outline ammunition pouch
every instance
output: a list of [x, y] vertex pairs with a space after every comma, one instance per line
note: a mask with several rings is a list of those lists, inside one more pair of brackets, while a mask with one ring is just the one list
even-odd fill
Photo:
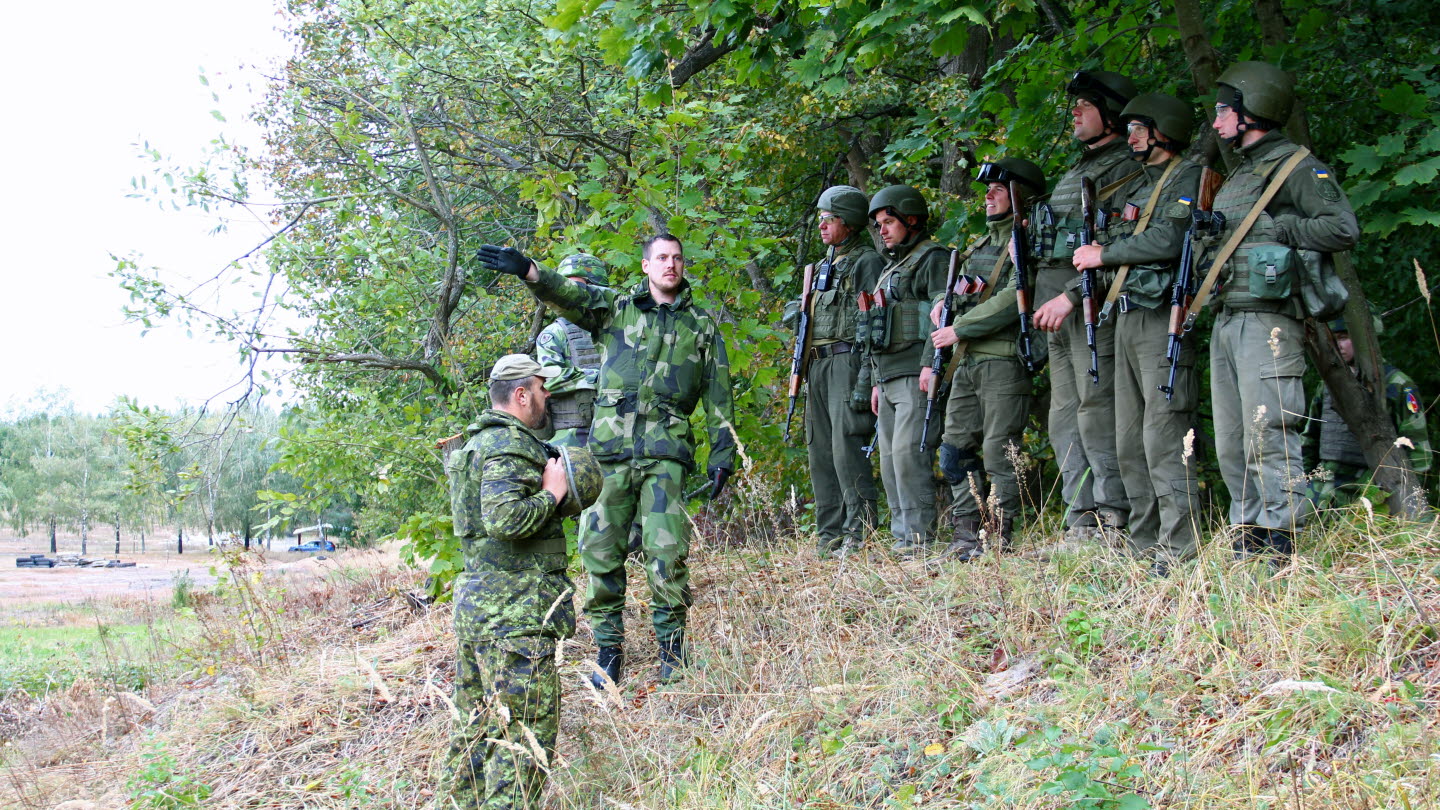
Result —
[[813, 339], [822, 340], [838, 339], [848, 341], [852, 340], [855, 333], [857, 313], [854, 296], [838, 288], [833, 288], [814, 295], [812, 323]]
[[882, 352], [894, 352], [921, 341], [929, 332], [928, 326], [929, 310], [917, 299], [906, 299], [898, 301], [888, 301], [882, 312], [883, 325], [880, 336], [876, 336], [872, 322], [872, 338], [875, 349]]
[[592, 389], [580, 389], [573, 392], [551, 397], [546, 405], [552, 427], [555, 431], [588, 427], [593, 422], [595, 393]]
[[1276, 301], [1289, 299], [1295, 292], [1300, 260], [1295, 250], [1289, 246], [1276, 243], [1258, 243], [1244, 247], [1241, 252], [1248, 267], [1248, 294], [1253, 299], [1263, 301]]

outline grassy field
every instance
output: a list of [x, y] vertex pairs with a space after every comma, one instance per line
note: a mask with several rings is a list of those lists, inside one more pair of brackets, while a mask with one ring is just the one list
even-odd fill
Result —
[[[700, 544], [695, 552], [694, 667], [681, 684], [658, 686], [641, 572], [632, 570], [628, 675], [619, 693], [598, 693], [581, 683], [594, 652], [586, 628], [563, 648], [564, 704], [560, 748], [546, 800], [552, 808], [1248, 808], [1440, 807], [1440, 542], [1434, 526], [1399, 525], [1356, 513], [1345, 524], [1305, 533], [1299, 555], [1282, 566], [1232, 560], [1224, 537], [1167, 579], [1151, 579], [1145, 567], [1106, 546], [1061, 547], [1037, 530], [1023, 536], [1016, 553], [968, 565], [874, 554], [842, 562], [816, 560], [805, 539], [782, 535], [762, 544]], [[447, 607], [418, 607], [401, 595], [421, 579], [411, 571], [351, 568], [308, 590], [232, 585], [196, 601], [197, 635], [178, 652], [176, 674], [143, 690], [146, 704], [103, 732], [79, 723], [66, 738], [16, 740], [27, 754], [0, 784], [0, 806], [49, 809], [65, 798], [139, 807], [417, 808], [432, 804], [436, 760], [449, 734], [452, 642]], [[121, 687], [85, 682], [53, 697], [93, 719]]]

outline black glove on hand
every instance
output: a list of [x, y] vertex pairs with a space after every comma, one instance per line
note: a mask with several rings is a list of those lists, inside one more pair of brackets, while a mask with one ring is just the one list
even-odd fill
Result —
[[712, 487], [709, 496], [709, 500], [713, 501], [719, 498], [732, 471], [725, 468], [711, 468], [710, 472]]
[[528, 274], [531, 262], [524, 254], [514, 248], [485, 244], [477, 251], [476, 256], [479, 262], [488, 268], [498, 272], [512, 275], [522, 279]]

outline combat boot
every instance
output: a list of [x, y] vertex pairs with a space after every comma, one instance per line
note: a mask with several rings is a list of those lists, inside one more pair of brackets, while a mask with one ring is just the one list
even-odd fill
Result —
[[599, 650], [595, 666], [596, 671], [592, 672], [589, 677], [591, 684], [598, 690], [604, 691], [606, 679], [618, 686], [621, 679], [624, 655], [622, 646], [601, 646]]
[[845, 536], [840, 547], [835, 553], [836, 558], [842, 560], [859, 554], [863, 550], [864, 541], [860, 536], [851, 534]]
[[1270, 553], [1278, 557], [1287, 558], [1294, 554], [1294, 535], [1292, 531], [1281, 529], [1267, 529], [1265, 539], [1265, 546]]
[[1231, 547], [1236, 559], [1243, 560], [1264, 551], [1268, 544], [1268, 533], [1266, 529], [1252, 525], [1241, 525]]
[[979, 520], [972, 518], [962, 518], [956, 521], [954, 529], [954, 540], [945, 548], [944, 555], [962, 562], [968, 562], [981, 556], [982, 550], [979, 534]]
[[688, 656], [683, 632], [659, 643], [659, 679], [661, 683], [673, 683], [680, 680], [684, 676], [681, 671], [688, 663]]

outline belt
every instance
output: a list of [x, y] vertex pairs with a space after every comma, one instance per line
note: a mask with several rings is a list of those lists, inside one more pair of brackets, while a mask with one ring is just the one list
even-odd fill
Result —
[[835, 342], [837, 343], [828, 344], [821, 346], [812, 346], [810, 350], [812, 360], [817, 360], [836, 355], [845, 354], [850, 353], [853, 349], [852, 343], [843, 342]]

